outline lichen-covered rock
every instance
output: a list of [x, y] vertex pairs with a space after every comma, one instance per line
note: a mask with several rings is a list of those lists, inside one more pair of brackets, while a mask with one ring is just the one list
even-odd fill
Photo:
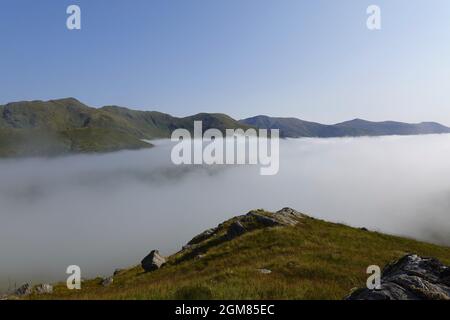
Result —
[[38, 284], [34, 289], [37, 295], [38, 294], [49, 294], [53, 293], [53, 286], [49, 284]]
[[358, 289], [352, 293], [346, 298], [349, 300], [450, 300], [450, 268], [444, 265], [438, 260], [431, 258], [423, 258], [416, 255], [407, 255], [402, 258], [386, 266], [383, 271], [381, 279], [381, 288], [372, 290], [365, 288]]
[[143, 269], [147, 272], [150, 272], [156, 270], [160, 268], [166, 263], [166, 259], [162, 256], [160, 254], [158, 250], [155, 250], [151, 251], [149, 255], [148, 255], [141, 261], [141, 265]]
[[266, 213], [268, 212], [260, 213], [258, 210], [254, 211], [250, 211], [244, 219], [246, 220], [251, 219], [255, 219], [255, 221], [259, 223], [265, 227], [282, 226], [294, 226], [300, 222], [300, 220], [305, 218], [305, 215], [291, 208], [286, 207], [274, 213]]
[[231, 240], [243, 234], [247, 231], [245, 227], [238, 221], [235, 221], [229, 226], [227, 230], [226, 237], [229, 240]]

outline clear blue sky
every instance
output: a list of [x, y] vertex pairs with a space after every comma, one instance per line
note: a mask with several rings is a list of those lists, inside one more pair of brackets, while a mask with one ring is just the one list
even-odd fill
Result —
[[[358, 117], [373, 120], [392, 120], [411, 121], [434, 120], [450, 125], [450, 1], [446, 0], [370, 0], [131, 0], [86, 0], [82, 1], [50, 0], [0, 0], [0, 103], [21, 100], [48, 99], [72, 96], [92, 106], [115, 104], [137, 109], [156, 110], [177, 115], [185, 115], [201, 112], [223, 112], [237, 118], [260, 114], [295, 117], [327, 123], [332, 123]], [[77, 3], [82, 9], [82, 31], [69, 31], [66, 27], [66, 7]], [[378, 4], [382, 11], [382, 30], [373, 32], [366, 28], [366, 9], [369, 4]]]

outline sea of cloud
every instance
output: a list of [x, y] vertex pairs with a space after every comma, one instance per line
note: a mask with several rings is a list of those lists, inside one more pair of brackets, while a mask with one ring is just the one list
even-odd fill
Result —
[[81, 266], [83, 277], [111, 274], [116, 268], [137, 264], [151, 249], [160, 249], [164, 255], [175, 252], [196, 234], [229, 218], [256, 208], [275, 210], [288, 206], [315, 217], [438, 243], [450, 245], [450, 135], [428, 135], [428, 136], [283, 140], [280, 144], [280, 170], [276, 176], [260, 176], [258, 166], [174, 166], [170, 160], [171, 142], [160, 140], [155, 148], [139, 151], [127, 151], [101, 155], [84, 155], [47, 159], [0, 160], [0, 290], [26, 281], [47, 281], [64, 280], [66, 267], [73, 264]]

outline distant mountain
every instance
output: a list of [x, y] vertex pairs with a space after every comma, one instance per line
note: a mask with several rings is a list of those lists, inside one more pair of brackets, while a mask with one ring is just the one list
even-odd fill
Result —
[[355, 119], [353, 120], [337, 124], [334, 126], [341, 128], [345, 128], [359, 130], [366, 133], [368, 135], [406, 135], [429, 134], [450, 133], [450, 128], [434, 122], [422, 122], [417, 124], [413, 124], [398, 122], [391, 121], [377, 122], [372, 122], [360, 119]]
[[15, 102], [0, 106], [0, 157], [25, 156], [48, 156], [75, 153], [106, 152], [118, 150], [148, 148], [152, 144], [142, 141], [160, 138], [169, 138], [174, 129], [184, 128], [192, 132], [195, 119], [203, 122], [203, 130], [214, 128], [221, 130], [240, 128], [244, 129], [253, 128], [280, 129], [281, 137], [326, 137], [396, 135], [405, 135], [439, 133], [449, 133], [450, 129], [437, 123], [428, 122], [417, 124], [409, 124], [397, 122], [371, 122], [358, 119], [333, 125], [328, 125], [291, 118], [279, 118], [264, 116], [258, 116], [238, 121], [224, 114], [201, 113], [186, 117], [174, 117], [168, 114], [154, 111], [139, 111], [117, 106], [107, 106], [100, 108], [92, 108], [73, 98], [55, 100]]
[[450, 133], [450, 128], [444, 126], [440, 124], [432, 122], [424, 122], [417, 124], [410, 124], [406, 123], [389, 121], [383, 122], [374, 122], [358, 119], [332, 125], [326, 125], [318, 123], [305, 121], [295, 118], [285, 118], [262, 116], [258, 116], [240, 120], [241, 123], [267, 129], [280, 129], [280, 136], [285, 137], [297, 138], [302, 137], [333, 137], [356, 136], [371, 136], [394, 135], [408, 135], [427, 134]]
[[331, 125], [326, 125], [318, 123], [305, 121], [295, 118], [282, 118], [263, 116], [258, 116], [241, 120], [240, 121], [241, 123], [254, 126], [259, 128], [270, 129], [280, 129], [280, 136], [293, 138], [306, 137], [332, 137], [353, 136], [364, 135], [364, 131], [356, 129]]
[[202, 113], [189, 117], [179, 118], [163, 113], [151, 111], [138, 111], [116, 106], [106, 106], [98, 109], [90, 107], [73, 98], [68, 98], [60, 100], [15, 102], [0, 106], [0, 157], [15, 156], [30, 156], [53, 155], [72, 153], [103, 152], [126, 149], [136, 149], [152, 147], [142, 139], [169, 138], [173, 129], [184, 128], [192, 131], [194, 119], [203, 121], [203, 129], [216, 128], [224, 132], [228, 128], [239, 128], [248, 129], [248, 125], [242, 124], [224, 114], [212, 114]]

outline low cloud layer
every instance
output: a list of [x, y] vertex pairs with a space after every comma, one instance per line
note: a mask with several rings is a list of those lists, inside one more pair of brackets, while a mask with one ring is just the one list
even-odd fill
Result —
[[151, 150], [123, 152], [104, 155], [80, 156], [52, 159], [0, 160], [0, 290], [28, 280], [52, 281], [65, 279], [65, 268], [72, 264], [80, 265], [84, 277], [110, 273], [116, 268], [137, 264], [151, 249], [159, 248], [165, 255], [176, 251], [194, 235], [233, 216], [257, 208], [275, 210], [289, 206], [318, 218], [444, 244], [450, 244], [450, 135], [429, 135], [431, 136], [284, 140], [280, 145], [280, 170], [276, 176], [259, 176], [259, 166], [194, 166], [176, 167], [170, 163], [171, 144], [163, 142]]

